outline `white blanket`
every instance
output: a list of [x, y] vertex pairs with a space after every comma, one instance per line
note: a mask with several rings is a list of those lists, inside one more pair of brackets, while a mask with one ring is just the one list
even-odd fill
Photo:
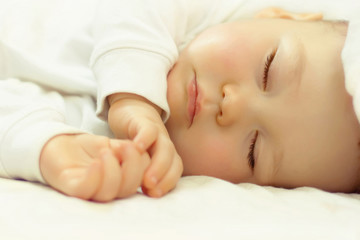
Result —
[[217, 179], [206, 177], [195, 176], [182, 178], [176, 189], [161, 199], [154, 199], [138, 194], [130, 198], [116, 201], [105, 204], [94, 203], [64, 196], [45, 186], [28, 182], [0, 179], [0, 239], [172, 239], [294, 239], [327, 239], [351, 239], [356, 240], [360, 239], [360, 194], [334, 194], [311, 188], [301, 188], [293, 190], [280, 189], [269, 187], [262, 187], [251, 184], [242, 184], [236, 185]]

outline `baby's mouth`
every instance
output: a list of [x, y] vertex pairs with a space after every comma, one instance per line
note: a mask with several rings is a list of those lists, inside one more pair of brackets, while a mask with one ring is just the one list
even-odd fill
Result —
[[198, 88], [196, 78], [194, 78], [190, 83], [188, 87], [188, 114], [190, 126], [192, 125], [195, 115], [197, 114], [199, 109], [198, 108], [197, 97], [198, 99]]

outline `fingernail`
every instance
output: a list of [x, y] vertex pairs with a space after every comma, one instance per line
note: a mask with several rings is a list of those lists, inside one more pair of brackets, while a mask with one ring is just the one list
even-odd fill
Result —
[[138, 142], [137, 144], [138, 148], [141, 152], [145, 151], [145, 146], [142, 142]]

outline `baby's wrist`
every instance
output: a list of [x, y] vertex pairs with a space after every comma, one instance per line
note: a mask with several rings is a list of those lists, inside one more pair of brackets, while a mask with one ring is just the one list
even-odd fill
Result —
[[108, 99], [110, 107], [109, 109], [108, 118], [109, 127], [117, 138], [129, 138], [130, 123], [137, 121], [144, 118], [148, 119], [152, 119], [153, 122], [159, 124], [163, 124], [161, 117], [161, 109], [146, 99], [140, 96], [133, 94], [122, 93], [109, 96]]

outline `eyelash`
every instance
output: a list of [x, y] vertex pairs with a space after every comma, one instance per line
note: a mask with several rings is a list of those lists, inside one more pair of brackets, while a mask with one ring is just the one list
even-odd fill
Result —
[[255, 146], [257, 139], [258, 135], [258, 131], [257, 130], [254, 137], [251, 141], [251, 143], [249, 148], [248, 157], [247, 155], [248, 159], [248, 163], [251, 169], [253, 170], [255, 166], [255, 161], [254, 154]]
[[[268, 74], [272, 63], [276, 55], [277, 51], [277, 49], [274, 49], [267, 57], [266, 61], [265, 62], [263, 77], [263, 89], [265, 92], [267, 88], [268, 78]], [[247, 155], [249, 167], [253, 170], [255, 167], [255, 161], [254, 152], [257, 139], [258, 135], [258, 131], [257, 130], [254, 137], [251, 141], [249, 148], [248, 157]]]
[[[278, 49], [274, 49], [268, 56], [265, 62], [263, 77], [263, 89], [265, 92], [267, 88], [268, 78], [268, 74], [272, 63], [275, 57], [277, 50]], [[253, 138], [249, 147], [249, 150], [247, 158], [248, 158], [248, 163], [251, 169], [253, 170], [255, 167], [255, 161], [254, 152], [257, 139], [258, 135], [258, 131], [256, 131], [254, 138]]]
[[268, 78], [268, 74], [272, 63], [274, 59], [277, 52], [277, 49], [274, 49], [267, 57], [266, 61], [265, 62], [263, 77], [263, 89], [265, 92], [267, 88]]

